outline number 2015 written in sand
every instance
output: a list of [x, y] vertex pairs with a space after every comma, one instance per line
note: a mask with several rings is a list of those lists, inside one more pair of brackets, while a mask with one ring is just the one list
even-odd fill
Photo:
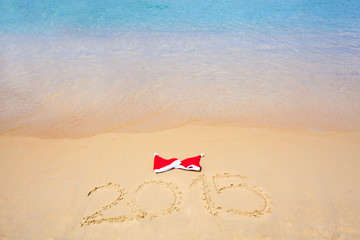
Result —
[[[88, 194], [88, 196], [101, 189], [110, 188], [118, 192], [118, 197], [112, 202], [102, 207], [92, 214], [83, 218], [80, 224], [82, 226], [107, 222], [122, 222], [135, 220], [141, 218], [152, 218], [170, 214], [174, 212], [179, 212], [182, 199], [182, 193], [177, 186], [170, 182], [151, 180], [143, 183], [134, 191], [131, 199], [131, 203], [127, 203], [132, 209], [132, 216], [125, 216], [125, 215], [113, 217], [102, 217], [104, 212], [118, 204], [125, 198], [126, 192], [120, 185], [111, 183], [93, 188]], [[258, 198], [262, 201], [262, 206], [258, 208], [249, 210], [235, 209], [217, 205], [211, 196], [209, 184], [206, 176], [202, 174], [193, 179], [190, 186], [199, 185], [202, 192], [201, 195], [201, 199], [204, 203], [204, 207], [210, 215], [217, 216], [221, 212], [227, 212], [239, 216], [249, 216], [258, 217], [271, 212], [271, 205], [270, 196], [254, 185], [249, 185], [244, 182], [238, 184], [228, 183], [222, 186], [219, 185], [219, 179], [224, 178], [230, 180], [243, 179], [245, 178], [237, 174], [223, 173], [219, 173], [212, 176], [212, 183], [215, 190], [215, 194], [219, 196], [225, 191], [240, 189], [248, 191]], [[138, 206], [137, 200], [137, 196], [147, 185], [160, 185], [169, 190], [172, 195], [173, 199], [171, 203], [160, 210], [154, 211], [145, 210]]]

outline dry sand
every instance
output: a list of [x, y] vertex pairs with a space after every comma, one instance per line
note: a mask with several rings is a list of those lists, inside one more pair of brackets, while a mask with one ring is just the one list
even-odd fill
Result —
[[[9, 136], [0, 138], [0, 239], [360, 239], [360, 133], [295, 131], [263, 128], [243, 128], [219, 126], [186, 126], [154, 133], [120, 134], [112, 133], [78, 139], [42, 139], [30, 137]], [[153, 152], [157, 152], [164, 158], [176, 157], [180, 159], [206, 153], [201, 162], [202, 173], [174, 170], [160, 174], [152, 173]]]

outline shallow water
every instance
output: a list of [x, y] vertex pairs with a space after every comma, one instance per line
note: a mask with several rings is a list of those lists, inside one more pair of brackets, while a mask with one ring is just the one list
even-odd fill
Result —
[[4, 135], [30, 135], [50, 137], [82, 137], [106, 132], [127, 131], [155, 131], [189, 123], [202, 124], [229, 124], [243, 126], [261, 126], [323, 130], [360, 130], [360, 1], [307, 1], [293, 0], [286, 3], [279, 1], [161, 1], [60, 1], [0, 1], [0, 2], [0, 133]]

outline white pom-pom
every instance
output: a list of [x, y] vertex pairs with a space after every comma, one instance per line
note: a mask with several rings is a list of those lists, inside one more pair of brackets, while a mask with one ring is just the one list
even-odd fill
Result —
[[204, 153], [201, 153], [200, 156], [203, 157], [205, 156]]
[[159, 153], [154, 153], [154, 156], [157, 156], [158, 154]]

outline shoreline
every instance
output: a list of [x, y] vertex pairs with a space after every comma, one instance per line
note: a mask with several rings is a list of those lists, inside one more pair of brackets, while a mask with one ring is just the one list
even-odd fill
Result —
[[360, 135], [360, 130], [330, 129], [321, 129], [305, 127], [285, 127], [267, 126], [255, 122], [241, 121], [243, 120], [224, 122], [214, 122], [198, 120], [193, 120], [177, 126], [159, 129], [148, 128], [150, 129], [132, 128], [132, 125], [137, 125], [135, 124], [142, 121], [138, 119], [135, 123], [123, 124], [119, 127], [115, 127], [92, 135], [76, 136], [65, 135], [61, 136], [61, 135], [56, 136], [51, 133], [40, 131], [42, 133], [33, 135], [16, 132], [18, 130], [24, 128], [22, 127], [16, 128], [1, 132], [0, 133], [0, 138], [29, 138], [49, 140], [53, 139], [54, 140], [78, 140], [92, 138], [107, 135], [129, 135], [154, 134], [159, 133], [157, 134], [165, 133], [169, 131], [175, 131], [180, 129], [193, 128], [201, 129], [208, 128], [216, 128], [231, 129], [248, 131], [268, 131], [280, 133], [299, 134], [313, 136], [322, 136], [336, 134]]
[[[0, 133], [15, 129], [20, 133], [29, 135], [78, 136], [89, 136], [125, 126], [121, 131], [139, 131], [169, 129], [200, 119], [205, 122], [226, 122], [239, 121], [246, 126], [266, 126], [294, 128], [360, 130], [360, 99], [359, 62], [356, 37], [347, 35], [337, 35], [322, 32], [317, 34], [292, 34], [288, 32], [265, 34], [250, 34], [246, 32], [213, 34], [157, 32], [147, 33], [136, 32], [124, 33], [119, 36], [97, 37], [67, 34], [52, 36], [39, 35], [32, 37], [25, 34], [17, 36], [0, 36], [0, 51], [3, 57], [3, 70], [1, 74]], [[338, 43], [341, 48], [335, 48], [333, 43]]]

